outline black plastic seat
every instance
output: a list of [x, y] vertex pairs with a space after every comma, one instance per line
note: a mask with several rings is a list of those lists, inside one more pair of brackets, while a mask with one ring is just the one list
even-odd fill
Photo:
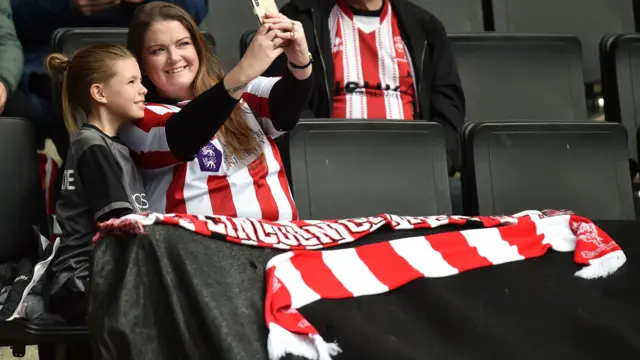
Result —
[[627, 130], [629, 135], [628, 141], [631, 158], [638, 161], [637, 140], [634, 134], [640, 126], [640, 97], [637, 93], [640, 89], [640, 35], [634, 34], [620, 34], [618, 35], [609, 35], [602, 38], [600, 47], [602, 79], [605, 115], [606, 121], [621, 123]]
[[430, 215], [451, 214], [451, 208], [444, 140], [439, 124], [423, 122], [360, 120], [315, 119], [302, 121], [289, 135], [282, 147], [285, 162], [299, 214], [301, 219], [330, 219], [369, 216], [381, 213], [391, 213], [405, 215]]
[[580, 46], [579, 40], [572, 36], [520, 34], [506, 34], [486, 33], [484, 34], [453, 34], [449, 36], [451, 40], [467, 103], [467, 119], [471, 121], [497, 121], [536, 120], [553, 121], [557, 119], [576, 120], [587, 120]]
[[610, 33], [629, 33], [635, 31], [633, 1], [627, 0], [489, 0], [492, 5], [496, 32], [525, 33], [572, 34], [579, 37], [583, 45], [583, 53], [585, 73], [586, 82], [597, 82], [600, 77], [598, 57], [598, 45], [602, 35]]
[[511, 214], [525, 210], [570, 209], [583, 216], [598, 220], [631, 220], [635, 218], [628, 162], [628, 151], [625, 141], [627, 137], [624, 127], [617, 123], [592, 122], [517, 123], [477, 123], [469, 125], [464, 134], [463, 145], [463, 187], [465, 213], [469, 215], [488, 215]]
[[[0, 161], [3, 165], [0, 169], [0, 180], [2, 184], [0, 208], [0, 263], [16, 261], [37, 251], [36, 246], [37, 240], [34, 236], [33, 225], [38, 223], [45, 215], [44, 195], [40, 186], [34, 132], [31, 123], [25, 119], [0, 117]], [[6, 322], [0, 320], [0, 345], [10, 345], [14, 347], [14, 355], [24, 353], [24, 345], [61, 344], [79, 341], [87, 341], [89, 332], [86, 327], [54, 326], [17, 321]], [[39, 357], [43, 360], [54, 359], [43, 354]]]
[[[81, 28], [61, 28], [56, 30], [53, 34], [51, 40], [51, 46], [53, 51], [62, 53], [70, 57], [78, 50], [83, 47], [96, 44], [117, 44], [126, 46], [128, 28], [100, 27], [96, 28], [85, 27]], [[214, 54], [216, 50], [216, 43], [214, 37], [206, 31], [202, 31], [202, 35], [204, 36]]]
[[[44, 197], [40, 182], [33, 125], [27, 119], [0, 117], [0, 178], [1, 187], [0, 218], [0, 263], [4, 263], [16, 261], [31, 253], [35, 247], [33, 225], [44, 223], [42, 220], [45, 213]], [[49, 231], [45, 227], [44, 231]]]

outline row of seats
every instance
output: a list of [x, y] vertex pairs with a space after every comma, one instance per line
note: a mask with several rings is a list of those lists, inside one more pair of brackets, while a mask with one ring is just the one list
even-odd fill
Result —
[[[597, 82], [600, 78], [598, 59], [598, 45], [600, 38], [606, 34], [619, 33], [631, 33], [637, 30], [634, 21], [634, 0], [450, 0], [410, 0], [418, 5], [432, 12], [443, 22], [449, 33], [481, 33], [485, 31], [504, 33], [570, 34], [578, 36], [584, 46], [583, 51], [585, 66], [585, 79], [589, 82]], [[215, 9], [204, 22], [203, 26], [213, 34], [226, 34], [220, 41], [220, 54], [229, 66], [237, 61], [237, 43], [232, 39], [238, 39], [243, 32], [257, 27], [257, 23], [251, 11], [249, 2], [240, 2], [233, 0], [216, 0]], [[289, 0], [276, 0], [279, 7], [283, 6]]]
[[[467, 119], [471, 121], [505, 121], [528, 120], [556, 121], [561, 120], [583, 121], [587, 120], [580, 40], [576, 36], [563, 35], [503, 34], [487, 33], [483, 34], [449, 34], [465, 94], [467, 109]], [[636, 96], [636, 88], [640, 86], [640, 35], [630, 34], [626, 35], [611, 35], [602, 37], [600, 51], [606, 121], [622, 123], [629, 131], [628, 144], [633, 159], [637, 159], [635, 131], [640, 125], [640, 98]], [[254, 31], [248, 31], [241, 38], [240, 48], [243, 54], [252, 38]]]
[[[463, 136], [463, 191], [465, 214], [470, 215], [488, 215], [511, 214], [528, 209], [572, 209], [581, 215], [597, 219], [635, 219], [625, 141], [627, 132], [620, 124], [597, 122], [486, 122], [466, 124]], [[366, 216], [385, 212], [412, 215], [428, 215], [451, 214], [451, 208], [444, 139], [439, 124], [423, 122], [310, 119], [304, 120], [281, 143], [285, 165], [301, 219], [315, 219]], [[5, 166], [0, 174], [3, 201], [0, 206], [0, 238], [12, 238], [21, 233], [19, 226], [29, 226], [27, 219], [34, 218], [38, 209], [31, 193], [38, 180], [36, 157], [29, 147], [33, 142], [33, 128], [26, 120], [0, 117], [0, 135], [11, 137], [12, 141], [0, 141], [0, 155]], [[16, 355], [24, 352], [24, 345], [38, 344], [42, 351], [40, 360], [53, 359], [50, 348], [88, 339], [88, 329], [83, 326], [58, 326], [12, 322], [0, 324], [0, 346], [13, 344]]]
[[[537, 120], [548, 121], [565, 120], [578, 121], [587, 120], [582, 71], [581, 42], [576, 37], [568, 35], [545, 35], [485, 33], [481, 34], [460, 34], [450, 35], [467, 102], [467, 119], [471, 121], [494, 121]], [[634, 95], [634, 87], [640, 83], [640, 78], [635, 79], [633, 75], [639, 72], [634, 70], [640, 60], [640, 35], [612, 35], [602, 38], [600, 52], [606, 116], [608, 121], [621, 122], [629, 131], [628, 143], [632, 158], [636, 159], [635, 129], [640, 128], [640, 101]], [[59, 29], [52, 38], [52, 50], [71, 56], [78, 48], [97, 43], [126, 43], [127, 28], [77, 28], [73, 29]], [[241, 51], [245, 50], [252, 38], [252, 31], [246, 33], [241, 39]], [[214, 52], [216, 40], [209, 33], [203, 32]]]
[[[635, 215], [628, 161], [628, 151], [625, 145], [626, 131], [620, 124], [597, 122], [486, 122], [466, 124], [463, 136], [463, 167], [462, 171], [464, 215], [489, 215], [512, 214], [527, 209], [571, 209], [582, 215], [596, 219], [634, 219]], [[290, 134], [285, 144], [281, 144], [293, 193], [301, 218], [312, 219], [336, 218], [372, 215], [383, 212], [417, 215], [451, 214], [451, 208], [444, 142], [440, 126], [434, 123], [414, 122], [319, 119], [302, 120]]]

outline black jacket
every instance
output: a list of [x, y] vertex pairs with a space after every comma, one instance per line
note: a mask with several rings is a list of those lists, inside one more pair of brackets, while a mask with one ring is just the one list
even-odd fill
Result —
[[[446, 139], [448, 165], [451, 172], [459, 168], [460, 134], [465, 116], [465, 99], [450, 43], [443, 25], [434, 15], [406, 0], [389, 0], [398, 19], [403, 39], [407, 46], [411, 56], [417, 83], [417, 93], [414, 102], [414, 118], [436, 122], [442, 125]], [[334, 67], [331, 50], [329, 28], [329, 19], [330, 13], [336, 2], [331, 0], [292, 0], [281, 9], [282, 13], [291, 19], [301, 22], [304, 28], [310, 52], [314, 55], [314, 68], [315, 84], [309, 106], [315, 117], [322, 118], [330, 118], [333, 106], [334, 74]], [[268, 71], [266, 76], [276, 76], [284, 73], [286, 66], [286, 60], [280, 58]]]

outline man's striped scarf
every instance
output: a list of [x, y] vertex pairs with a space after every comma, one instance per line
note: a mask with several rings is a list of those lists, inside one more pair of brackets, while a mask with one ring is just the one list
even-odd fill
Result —
[[[418, 278], [445, 277], [478, 268], [542, 256], [549, 248], [561, 252], [573, 251], [575, 263], [585, 266], [574, 275], [586, 279], [604, 277], [616, 271], [626, 260], [625, 254], [611, 238], [588, 219], [565, 212], [549, 211], [543, 212], [529, 211], [511, 216], [487, 217], [438, 216], [434, 217], [410, 217], [385, 214], [373, 217], [340, 220], [277, 222], [216, 216], [209, 217], [185, 215], [138, 214], [100, 224], [101, 233], [144, 232], [143, 226], [154, 224], [174, 224], [203, 235], [246, 245], [292, 250], [271, 258], [267, 266], [266, 281], [265, 322], [269, 329], [268, 350], [271, 360], [279, 359], [289, 353], [312, 359], [328, 360], [340, 351], [337, 343], [327, 343], [313, 326], [298, 311], [301, 307], [321, 299], [339, 299], [378, 294], [393, 290]], [[324, 250], [336, 245], [357, 240], [387, 224], [394, 230], [429, 228], [447, 225], [473, 225], [482, 228], [407, 238], [338, 250]]]

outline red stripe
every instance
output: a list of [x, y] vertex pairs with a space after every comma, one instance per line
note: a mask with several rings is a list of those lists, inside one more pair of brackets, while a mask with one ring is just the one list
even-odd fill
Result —
[[279, 218], [279, 214], [278, 207], [270, 187], [266, 180], [268, 173], [268, 167], [265, 158], [258, 158], [251, 163], [248, 167], [249, 173], [253, 180], [253, 185], [259, 205], [260, 205], [262, 215], [262, 219], [266, 220], [277, 221]]
[[351, 9], [348, 4], [346, 4], [344, 0], [338, 0], [337, 3], [337, 4], [342, 12], [352, 21], [354, 20], [354, 15]]
[[251, 93], [245, 92], [242, 96], [243, 99], [251, 109], [257, 119], [264, 118], [272, 119], [271, 118], [269, 103], [269, 98], [261, 97]]
[[550, 244], [543, 244], [544, 236], [543, 234], [537, 234], [537, 227], [534, 221], [529, 218], [523, 218], [518, 218], [518, 224], [499, 227], [497, 228], [502, 239], [512, 245], [517, 247], [519, 254], [525, 258], [530, 258], [543, 255], [550, 246]]
[[313, 290], [323, 298], [350, 298], [354, 296], [333, 273], [327, 265], [323, 261], [321, 252], [308, 252], [306, 253], [298, 252], [291, 258], [291, 262], [300, 273], [305, 283]]
[[452, 266], [461, 272], [477, 268], [494, 265], [488, 260], [479, 254], [476, 248], [469, 245], [466, 239], [462, 233], [458, 231], [451, 232], [427, 236], [426, 238], [429, 242], [434, 250], [440, 252], [444, 260]]
[[175, 165], [181, 163], [178, 159], [176, 159], [170, 151], [155, 151], [139, 153], [130, 150], [130, 154], [134, 162], [138, 168], [145, 169], [157, 169]]
[[[167, 108], [168, 112], [164, 114], [159, 114], [155, 112], [147, 107], [145, 107], [144, 116], [143, 118], [137, 121], [133, 122], [133, 125], [144, 131], [148, 133], [155, 127], [164, 127], [167, 121], [174, 113]], [[160, 104], [152, 104], [152, 105], [164, 107]]]
[[[207, 177], [207, 183], [208, 193], [212, 208], [214, 214], [232, 217], [236, 217], [237, 213], [233, 198], [230, 185], [227, 176], [216, 176], [212, 175]], [[201, 195], [205, 197], [205, 194]]]
[[415, 279], [424, 277], [424, 275], [411, 266], [405, 259], [397, 254], [389, 242], [384, 243], [380, 243], [370, 246], [363, 246], [355, 248], [358, 255], [380, 282], [384, 284], [391, 289], [397, 288], [400, 285]]
[[290, 189], [287, 176], [282, 161], [278, 148], [273, 140], [269, 138], [268, 140], [274, 156], [280, 168], [278, 175], [278, 179], [283, 190], [286, 196], [292, 211], [292, 220], [298, 220], [298, 213], [297, 208], [293, 199]]
[[[359, 30], [360, 44], [359, 42], [361, 63], [364, 82], [370, 87], [375, 87], [379, 84], [383, 86], [387, 86], [380, 80], [385, 78], [385, 71], [391, 71], [391, 69], [384, 69], [384, 67], [380, 67], [376, 36], [380, 32], [377, 30], [369, 33]], [[372, 89], [364, 88], [367, 111], [367, 118], [374, 119], [386, 119], [386, 107], [385, 103], [386, 99], [384, 91], [380, 89]]]
[[[334, 93], [332, 118], [342, 119], [346, 118], [346, 94], [344, 93], [345, 77], [345, 65], [343, 60], [344, 42], [341, 40], [339, 46], [343, 49], [339, 51], [333, 52], [333, 59], [335, 66], [334, 72], [335, 76], [335, 83], [340, 85], [341, 89], [339, 93], [338, 92]], [[336, 39], [342, 39], [343, 37], [341, 26], [341, 21], [340, 17], [337, 17], [336, 24]], [[332, 87], [336, 85], [333, 84], [327, 84]]]
[[168, 188], [166, 195], [166, 213], [187, 214], [185, 199], [184, 198], [184, 188], [186, 177], [187, 167], [187, 163], [181, 163], [173, 168], [173, 178]]

